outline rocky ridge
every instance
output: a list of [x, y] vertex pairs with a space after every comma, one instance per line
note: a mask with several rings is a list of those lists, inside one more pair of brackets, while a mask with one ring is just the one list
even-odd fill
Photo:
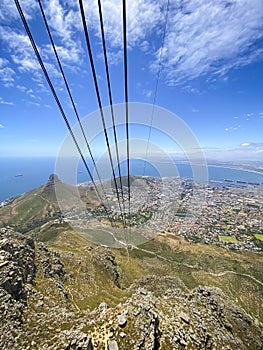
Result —
[[[263, 337], [262, 331], [246, 313], [235, 305], [220, 289], [202, 286], [189, 290], [179, 278], [168, 276], [151, 276], [135, 281], [127, 291], [129, 295], [125, 301], [110, 307], [104, 302], [92, 310], [87, 306], [82, 308], [74, 304], [74, 298], [67, 286], [71, 278], [71, 271], [67, 271], [62, 261], [61, 253], [49, 249], [42, 243], [35, 242], [27, 236], [4, 229], [0, 229], [0, 312], [0, 347], [5, 350], [22, 349], [76, 349], [80, 350], [103, 349], [113, 350], [204, 349], [262, 349]], [[106, 283], [112, 283], [115, 288], [120, 288], [118, 263], [112, 250], [101, 248], [91, 250], [92, 257], [91, 263], [102, 271]], [[91, 272], [93, 266], [89, 266]]]

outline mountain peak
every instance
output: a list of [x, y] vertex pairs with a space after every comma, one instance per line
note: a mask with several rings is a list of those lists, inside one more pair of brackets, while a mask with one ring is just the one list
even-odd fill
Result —
[[49, 177], [47, 184], [53, 185], [57, 182], [61, 182], [61, 181], [57, 175], [55, 174], [51, 174]]
[[55, 174], [51, 174], [49, 177], [49, 178], [45, 186], [44, 191], [44, 192], [48, 192], [52, 191], [52, 190], [56, 184], [61, 183], [61, 181], [57, 175]]

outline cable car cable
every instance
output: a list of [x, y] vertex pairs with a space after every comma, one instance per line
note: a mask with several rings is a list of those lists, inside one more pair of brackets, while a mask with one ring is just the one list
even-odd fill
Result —
[[[81, 121], [74, 100], [68, 83], [59, 57], [56, 48], [50, 29], [47, 21], [41, 1], [42, 0], [38, 0], [38, 2], [44, 23], [49, 36], [54, 53], [62, 76], [72, 105], [74, 111], [76, 116], [87, 147], [89, 153], [95, 170], [98, 177], [99, 182], [106, 200], [107, 200], [107, 196], [100, 176], [98, 170], [96, 163], [94, 158], [88, 141]], [[109, 202], [108, 205], [109, 207]]]
[[[63, 108], [48, 74], [35, 42], [26, 20], [22, 9], [20, 5], [19, 0], [14, 0], [21, 19], [27, 34], [30, 40], [31, 45], [34, 51], [43, 72], [46, 80], [49, 86], [55, 100], [59, 108], [61, 114], [64, 120], [72, 138], [81, 158], [90, 178], [94, 186], [97, 196], [103, 204], [103, 201], [93, 177], [88, 165], [84, 157], [76, 138], [71, 127]], [[107, 215], [110, 222], [112, 223], [112, 219], [109, 215], [107, 208], [104, 207]]]
[[117, 133], [115, 123], [114, 111], [113, 106], [113, 102], [111, 88], [109, 69], [107, 54], [104, 26], [103, 15], [102, 11], [101, 0], [98, 0], [98, 5], [100, 21], [101, 34], [102, 38], [103, 50], [105, 66], [106, 71], [107, 83], [109, 99], [111, 111], [114, 136], [116, 154], [117, 160], [118, 170], [120, 182], [121, 191], [123, 207], [125, 211], [125, 208], [122, 179], [120, 165], [120, 160], [118, 146]]
[[150, 122], [150, 126], [148, 136], [146, 150], [145, 158], [144, 163], [143, 176], [145, 175], [146, 167], [146, 163], [148, 158], [149, 148], [149, 144], [151, 136], [153, 124], [154, 112], [156, 104], [157, 93], [160, 79], [160, 77], [163, 66], [162, 62], [163, 58], [163, 52], [166, 34], [167, 30], [168, 18], [169, 14], [170, 2], [171, 1], [167, 0], [166, 13], [164, 24], [164, 27], [162, 40], [160, 52], [158, 65], [158, 69], [156, 81], [154, 95], [152, 109]]
[[124, 229], [125, 227], [125, 222], [120, 202], [120, 198], [114, 168], [113, 161], [111, 153], [110, 146], [105, 120], [99, 89], [95, 67], [92, 52], [90, 41], [89, 37], [88, 28], [86, 21], [84, 8], [82, 0], [79, 0], [79, 4], [80, 8], [82, 22], [87, 46], [88, 52], [92, 73], [97, 99], [98, 104], [99, 106], [102, 124], [108, 152], [111, 168], [113, 176], [115, 189], [117, 197], [119, 208], [121, 215], [123, 223]]
[[131, 199], [130, 178], [130, 155], [129, 134], [129, 118], [128, 97], [128, 68], [127, 47], [127, 28], [126, 7], [126, 0], [123, 0], [122, 5], [123, 3], [123, 8], [122, 6], [123, 12], [123, 41], [124, 63], [124, 84], [125, 106], [125, 114], [126, 136], [126, 142], [127, 164], [127, 172], [128, 192], [128, 212], [129, 220], [130, 236], [131, 234]]

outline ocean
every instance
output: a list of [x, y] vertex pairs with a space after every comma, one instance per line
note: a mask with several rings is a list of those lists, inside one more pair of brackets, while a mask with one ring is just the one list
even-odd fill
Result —
[[[0, 182], [0, 202], [1, 202], [13, 196], [21, 194], [40, 186], [47, 182], [50, 174], [54, 173], [56, 158], [10, 158], [0, 157], [0, 164], [1, 173]], [[240, 186], [241, 184], [226, 182], [225, 179], [236, 181], [254, 182], [263, 184], [263, 175], [255, 172], [215, 166], [208, 166], [209, 179], [213, 184]], [[158, 171], [147, 162], [144, 174], [144, 161], [140, 160], [131, 160], [130, 166], [132, 175], [143, 175], [158, 176]], [[189, 164], [176, 164], [178, 173], [181, 178], [192, 178], [192, 170]], [[81, 163], [78, 170], [77, 179], [78, 183], [86, 182], [90, 180], [87, 175], [85, 169]], [[123, 164], [122, 171], [122, 175], [125, 175], [126, 166]], [[171, 173], [166, 176], [174, 176]], [[116, 175], [118, 174], [116, 170]]]

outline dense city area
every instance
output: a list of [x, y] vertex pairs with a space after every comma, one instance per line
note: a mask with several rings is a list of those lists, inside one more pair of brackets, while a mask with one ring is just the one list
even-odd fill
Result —
[[[128, 212], [128, 194], [126, 189], [123, 193], [119, 190], [120, 205], [113, 187], [106, 189], [107, 197], [104, 204], [114, 219], [121, 221], [120, 207], [122, 196], [125, 204], [126, 219], [132, 227], [138, 227], [159, 232], [167, 231], [176, 233], [191, 241], [209, 244], [215, 244], [238, 250], [262, 250], [263, 230], [262, 224], [263, 212], [263, 184], [240, 184], [240, 188], [226, 182], [210, 184], [209, 185], [193, 184], [191, 180], [183, 180], [176, 178], [171, 178], [133, 177], [131, 189], [130, 216]], [[95, 216], [99, 217], [105, 215], [104, 211], [100, 208], [88, 214], [90, 218]]]

